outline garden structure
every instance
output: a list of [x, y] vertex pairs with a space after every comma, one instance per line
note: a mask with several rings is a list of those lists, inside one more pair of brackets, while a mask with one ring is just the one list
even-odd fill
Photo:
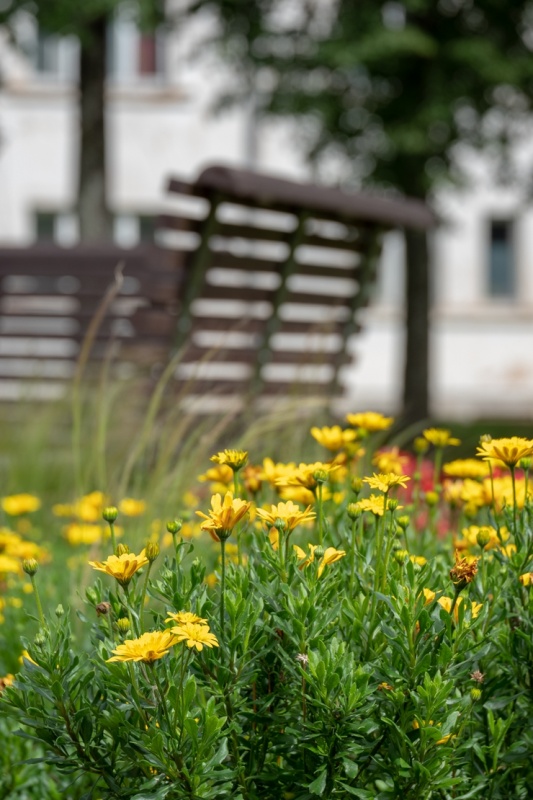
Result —
[[384, 231], [396, 228], [426, 230], [434, 224], [433, 213], [422, 203], [404, 198], [392, 199], [293, 182], [242, 170], [214, 166], [206, 169], [191, 183], [171, 178], [168, 188], [180, 208], [173, 214], [162, 215], [157, 222], [161, 245], [122, 250], [111, 246], [62, 248], [40, 244], [27, 249], [0, 250], [1, 311], [0, 328], [0, 398], [14, 398], [28, 392], [39, 397], [59, 396], [75, 371], [80, 352], [96, 361], [114, 356], [124, 375], [144, 365], [155, 377], [176, 352], [176, 383], [199, 397], [234, 399], [250, 392], [268, 395], [290, 392], [331, 396], [343, 386], [341, 368], [352, 361], [346, 345], [358, 328], [356, 311], [367, 302]]

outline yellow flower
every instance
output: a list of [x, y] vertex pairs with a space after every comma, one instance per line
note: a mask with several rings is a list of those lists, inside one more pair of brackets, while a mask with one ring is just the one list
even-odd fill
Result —
[[201, 652], [204, 646], [208, 647], [219, 646], [218, 641], [215, 635], [211, 633], [207, 625], [192, 623], [184, 623], [171, 629], [171, 632], [175, 637], [176, 642], [185, 642], [187, 647], [194, 648]]
[[371, 411], [367, 412], [362, 412], [354, 414], [347, 414], [346, 418], [349, 425], [350, 425], [354, 428], [359, 428], [371, 433], [386, 430], [391, 426], [394, 420], [392, 417], [386, 417], [380, 413]]
[[344, 430], [338, 425], [330, 427], [324, 427], [320, 428], [316, 427], [311, 428], [311, 434], [316, 441], [320, 444], [333, 452], [341, 450], [348, 444], [357, 440], [357, 433], [353, 430]]
[[296, 468], [295, 463], [291, 462], [286, 464], [281, 462], [276, 463], [270, 458], [266, 457], [263, 461], [261, 476], [261, 479], [268, 481], [273, 488], [279, 488], [278, 480], [293, 472]]
[[450, 431], [446, 429], [432, 428], [423, 431], [423, 435], [425, 439], [436, 447], [442, 448], [448, 446], [457, 446], [461, 443], [459, 439], [451, 437]]
[[299, 564], [299, 569], [302, 569], [314, 561], [314, 553], [318, 545], [308, 544], [309, 554], [308, 556], [304, 550], [297, 545], [293, 545], [293, 548], [299, 560], [304, 562]]
[[409, 461], [408, 457], [400, 454], [400, 449], [397, 447], [393, 447], [385, 450], [378, 450], [374, 455], [372, 459], [372, 464], [377, 467], [378, 471], [381, 473], [394, 473], [400, 475], [404, 474], [404, 465]]
[[210, 460], [219, 464], [229, 466], [233, 472], [237, 471], [243, 467], [246, 463], [248, 458], [248, 451], [231, 449], [227, 449], [212, 456]]
[[[472, 525], [461, 530], [463, 539], [454, 539], [454, 547], [458, 550], [467, 550], [471, 548], [475, 548], [479, 546], [478, 539], [478, 535], [480, 531], [488, 535], [488, 541], [484, 546], [486, 550], [500, 547], [501, 542], [496, 529], [490, 526], [484, 526], [480, 527], [476, 525]], [[503, 542], [509, 537], [509, 532], [502, 529], [499, 533]]]
[[106, 660], [109, 662], [123, 662], [132, 661], [148, 663], [152, 663], [167, 654], [176, 641], [176, 639], [169, 630], [161, 631], [146, 632], [137, 639], [132, 640], [128, 639], [118, 646], [112, 652], [116, 655]]
[[[438, 745], [448, 742], [451, 738], [455, 738], [455, 734], [448, 734], [434, 742]], [[420, 729], [420, 724], [416, 718], [413, 722], [413, 729]], [[429, 720], [429, 726], [433, 726], [433, 720]], [[436, 727], [440, 727], [439, 725]]]
[[238, 498], [234, 498], [232, 493], [228, 491], [225, 495], [223, 502], [219, 493], [212, 496], [211, 501], [211, 508], [207, 515], [200, 511], [196, 511], [196, 514], [205, 520], [201, 525], [202, 530], [207, 530], [215, 541], [219, 541], [228, 537], [235, 526], [245, 515], [249, 510], [251, 503]]
[[405, 487], [410, 478], [409, 476], [392, 473], [382, 474], [384, 473], [376, 474], [374, 473], [372, 477], [367, 477], [362, 480], [366, 483], [373, 489], [376, 489], [385, 493], [389, 491], [389, 489], [395, 486], [400, 486]]
[[[352, 505], [362, 511], [368, 511], [372, 513], [376, 516], [382, 516], [384, 512], [384, 496], [371, 494], [368, 498], [363, 498]], [[387, 498], [387, 510], [389, 509], [391, 500]], [[401, 509], [403, 506], [396, 506], [397, 510]]]
[[132, 498], [125, 498], [118, 504], [119, 511], [126, 516], [131, 517], [141, 516], [146, 510], [146, 502], [143, 500], [139, 500]]
[[37, 511], [41, 506], [41, 501], [36, 496], [26, 493], [22, 493], [2, 498], [2, 508], [9, 516], [18, 516], [22, 514], [31, 513]]
[[424, 588], [423, 590], [423, 594], [425, 599], [425, 605], [427, 605], [432, 602], [435, 598], [436, 597], [436, 593], [428, 588]]
[[320, 578], [326, 566], [336, 562], [345, 556], [346, 552], [343, 550], [337, 550], [333, 547], [328, 547], [325, 551], [323, 556], [319, 564], [317, 575]]
[[[442, 596], [437, 601], [446, 612], [450, 613], [452, 605], [452, 599], [446, 596]], [[470, 606], [472, 617], [474, 619], [478, 616], [482, 608], [482, 603], [472, 602]], [[459, 607], [463, 601], [463, 597], [459, 596], [456, 603], [453, 616], [456, 623], [458, 622]]]
[[212, 482], [224, 484], [230, 484], [233, 480], [233, 470], [226, 464], [220, 464], [210, 468], [204, 473], [198, 476], [198, 480], [201, 482]]
[[125, 553], [119, 556], [111, 555], [103, 562], [88, 562], [92, 567], [113, 577], [123, 586], [127, 586], [136, 572], [148, 563], [144, 548], [138, 556], [132, 553]]
[[174, 613], [169, 611], [169, 616], [165, 619], [165, 623], [172, 622], [176, 622], [180, 625], [188, 623], [203, 624], [207, 624], [207, 620], [202, 618], [195, 614], [191, 612], [185, 611]]
[[529, 572], [526, 573], [521, 575], [520, 574], [519, 579], [520, 583], [524, 586], [529, 586], [533, 584], [533, 573]]
[[409, 558], [412, 562], [420, 566], [424, 566], [427, 562], [427, 560], [425, 557], [417, 555], [410, 555]]
[[487, 464], [480, 462], [473, 458], [466, 459], [457, 459], [443, 465], [443, 471], [445, 475], [455, 478], [470, 479], [483, 479], [489, 475], [489, 468]]
[[10, 556], [0, 554], [0, 574], [5, 573], [10, 573], [21, 574], [22, 570], [20, 561]]
[[510, 468], [514, 468], [522, 458], [528, 458], [533, 456], [533, 441], [522, 437], [511, 437], [507, 438], [492, 439], [488, 442], [484, 441], [478, 446], [476, 454], [485, 461], [500, 461]]
[[[307, 506], [316, 503], [316, 497], [312, 491], [301, 486], [277, 486], [280, 499], [287, 501], [292, 501], [300, 503]], [[323, 500], [327, 499], [327, 487], [323, 487]]]
[[491, 502], [488, 496], [485, 487], [476, 480], [468, 479], [464, 480], [444, 481], [443, 496], [445, 500], [451, 507], [455, 508], [463, 505], [472, 508], [478, 509]]
[[315, 512], [311, 510], [311, 506], [309, 506], [303, 511], [294, 503], [290, 499], [287, 503], [281, 502], [277, 505], [271, 505], [271, 511], [259, 508], [257, 510], [257, 515], [272, 528], [279, 519], [283, 522], [287, 532], [291, 532], [299, 525], [310, 521], [316, 518]]
[[90, 545], [101, 541], [103, 532], [103, 527], [99, 525], [86, 523], [84, 524], [73, 522], [63, 529], [64, 535], [70, 545]]
[[2, 693], [5, 688], [12, 685], [15, 679], [14, 675], [10, 673], [2, 677], [0, 677], [0, 694]]
[[339, 463], [330, 463], [316, 462], [312, 464], [299, 463], [299, 466], [284, 476], [276, 480], [276, 485], [281, 486], [293, 486], [302, 487], [313, 491], [317, 485], [316, 474], [323, 473], [327, 475], [341, 467]]
[[[510, 475], [505, 476], [493, 479], [492, 484], [494, 487], [494, 499], [497, 509], [500, 510], [505, 506], [513, 506], [513, 498], [512, 479]], [[521, 477], [517, 477], [515, 480], [516, 504], [518, 509], [522, 509], [525, 503], [526, 491], [531, 495], [531, 481], [526, 487], [526, 481]], [[492, 488], [490, 479], [485, 479], [483, 483], [483, 488], [487, 506], [491, 503], [492, 493]]]

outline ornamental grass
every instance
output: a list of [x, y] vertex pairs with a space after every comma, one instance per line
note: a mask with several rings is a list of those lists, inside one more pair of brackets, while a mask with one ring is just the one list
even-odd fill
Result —
[[311, 800], [316, 797], [370, 800], [446, 800], [530, 798], [533, 781], [533, 487], [530, 477], [533, 440], [484, 436], [476, 454], [457, 459], [458, 438], [448, 429], [428, 428], [406, 448], [382, 445], [393, 420], [374, 412], [349, 413], [345, 425], [315, 426], [307, 433], [309, 450], [289, 452], [287, 461], [224, 438], [184, 473], [199, 475], [176, 495], [171, 517], [160, 513], [157, 498], [116, 482], [54, 506], [57, 525], [93, 526], [99, 533], [64, 536], [62, 546], [76, 549], [88, 579], [77, 586], [83, 601], [65, 595], [49, 614], [53, 568], [62, 553], [39, 539], [38, 515], [46, 514], [46, 503], [20, 493], [2, 507], [10, 515], [0, 533], [0, 635], [12, 658], [0, 678], [1, 796], [8, 799], [181, 800], [203, 798], [242, 800]]

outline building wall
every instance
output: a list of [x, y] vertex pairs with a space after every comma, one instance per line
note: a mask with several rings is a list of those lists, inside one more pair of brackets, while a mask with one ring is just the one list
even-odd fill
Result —
[[[434, 302], [431, 339], [431, 395], [434, 414], [447, 419], [508, 416], [533, 418], [533, 273], [529, 264], [533, 226], [533, 211], [523, 200], [520, 190], [497, 189], [484, 160], [465, 153], [474, 182], [468, 191], [442, 192], [436, 204], [443, 223], [433, 237], [433, 282]], [[216, 96], [233, 78], [220, 64], [190, 61], [188, 55], [206, 32], [201, 26], [168, 35], [161, 50], [159, 73], [148, 77], [135, 75], [131, 54], [136, 32], [126, 19], [115, 43], [116, 73], [108, 85], [108, 115], [110, 158], [109, 193], [112, 209], [124, 218], [123, 241], [133, 243], [136, 234], [127, 228], [128, 218], [175, 208], [176, 201], [165, 196], [164, 186], [169, 174], [192, 179], [207, 163], [222, 162], [309, 180], [309, 172], [298, 152], [298, 131], [288, 124], [264, 124], [258, 129], [249, 110], [242, 107], [214, 117], [212, 109]], [[74, 205], [76, 193], [77, 126], [75, 65], [76, 43], [63, 42], [57, 74], [38, 74], [31, 59], [16, 51], [0, 35], [0, 65], [4, 82], [0, 95], [0, 244], [27, 245], [36, 237], [35, 210], [69, 213]], [[394, 412], [400, 406], [403, 342], [404, 255], [401, 235], [388, 235], [372, 304], [360, 314], [365, 330], [350, 343], [356, 363], [345, 371], [350, 407]], [[516, 285], [513, 297], [491, 298], [488, 288], [490, 253], [490, 219], [515, 219], [512, 235], [516, 270]], [[68, 217], [61, 228], [66, 244], [76, 236]], [[31, 43], [35, 33], [30, 20], [24, 20], [22, 38]]]

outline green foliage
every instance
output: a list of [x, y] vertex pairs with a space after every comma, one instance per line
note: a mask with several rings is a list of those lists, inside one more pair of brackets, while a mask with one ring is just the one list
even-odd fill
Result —
[[[480, 500], [481, 482], [475, 512], [465, 503], [447, 537], [436, 535], [437, 520], [458, 511], [444, 501], [448, 488], [436, 484], [426, 500], [419, 484], [383, 515], [383, 490], [373, 512], [354, 507], [350, 469], [342, 478], [335, 474], [334, 492], [327, 491], [313, 528], [293, 532], [276, 522], [277, 550], [261, 527], [240, 521], [228, 540], [240, 542], [234, 556], [221, 563], [218, 584], [205, 584], [206, 565], [190, 542], [178, 541], [160, 565], [135, 570], [129, 583], [114, 581], [112, 568], [87, 590], [79, 628], [61, 606], [44, 621], [27, 645], [28, 653], [12, 684], [2, 689], [1, 712], [20, 726], [18, 739], [6, 732], [4, 795], [8, 799], [44, 797], [69, 796], [68, 784], [89, 797], [145, 800], [230, 797], [245, 800], [311, 800], [315, 797], [403, 800], [528, 797], [532, 779], [533, 624], [530, 573], [533, 567], [533, 505], [508, 507], [497, 493]], [[142, 645], [144, 634], [175, 628], [187, 634], [156, 653], [153, 645]], [[177, 614], [198, 614], [218, 640], [218, 646], [190, 628]], [[475, 523], [494, 526], [489, 550], [468, 533], [475, 514]], [[452, 555], [452, 534], [458, 547], [469, 548], [478, 560], [478, 569]], [[265, 480], [255, 499], [263, 507], [274, 497]], [[46, 564], [35, 575], [37, 587], [47, 586]], [[324, 535], [324, 544], [312, 554], [307, 545]], [[36, 776], [44, 783], [43, 795], [36, 794]], [[520, 491], [525, 490], [525, 477], [515, 475]], [[428, 522], [422, 528], [417, 521], [423, 512]], [[293, 535], [303, 550], [291, 547]]]

